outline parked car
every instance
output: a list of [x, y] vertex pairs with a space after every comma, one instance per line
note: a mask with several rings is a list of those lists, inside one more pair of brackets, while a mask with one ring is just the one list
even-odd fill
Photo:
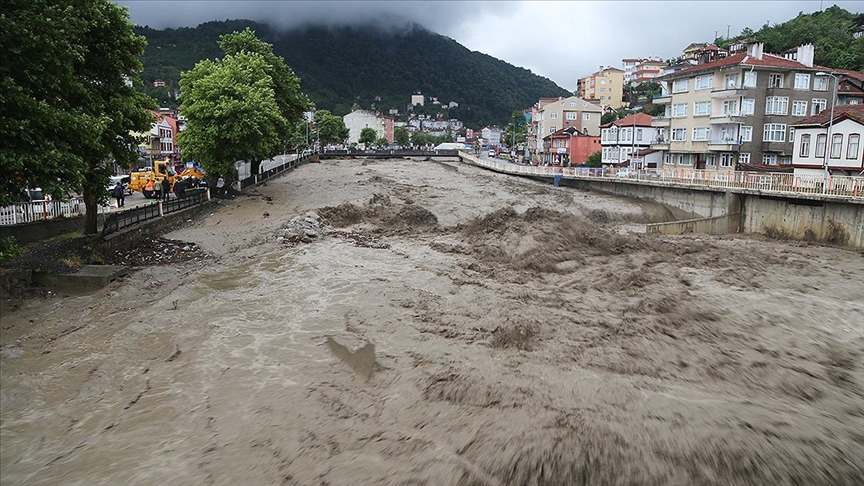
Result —
[[488, 152], [488, 156], [493, 158], [496, 157], [496, 154], [494, 150], [489, 150]]
[[616, 172], [615, 176], [619, 178], [624, 178], [635, 179], [639, 177], [639, 171], [632, 169], [626, 168], [628, 169], [622, 169]]
[[114, 187], [116, 186], [117, 182], [121, 182], [124, 187], [124, 191], [126, 195], [131, 195], [133, 191], [130, 187], [130, 175], [118, 175], [116, 176], [111, 176], [110, 181], [107, 187], [108, 193], [112, 192]]

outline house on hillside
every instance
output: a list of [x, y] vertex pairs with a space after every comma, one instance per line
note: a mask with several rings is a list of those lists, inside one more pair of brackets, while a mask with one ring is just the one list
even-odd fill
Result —
[[795, 174], [814, 175], [823, 175], [827, 166], [828, 173], [838, 175], [864, 175], [864, 150], [862, 150], [862, 135], [864, 135], [864, 104], [846, 105], [835, 106], [833, 120], [829, 108], [814, 116], [803, 119], [793, 124], [794, 132], [794, 147], [792, 164]]
[[[546, 147], [542, 140], [547, 136], [563, 128], [574, 128], [581, 134], [596, 137], [600, 135], [600, 119], [602, 115], [602, 108], [598, 105], [574, 96], [564, 98], [542, 98], [538, 104], [536, 110], [532, 110], [532, 120], [529, 126], [528, 149], [537, 154], [546, 154]], [[532, 143], [538, 144], [532, 148]], [[544, 160], [541, 155], [540, 160]]]
[[606, 106], [615, 109], [620, 108], [623, 104], [624, 71], [614, 67], [607, 67], [601, 66], [598, 71], [586, 77], [577, 80], [577, 91], [582, 99], [591, 100], [598, 100], [602, 106]]

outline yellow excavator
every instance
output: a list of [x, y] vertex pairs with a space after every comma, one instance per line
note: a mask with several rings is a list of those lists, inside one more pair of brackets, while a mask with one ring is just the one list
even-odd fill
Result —
[[148, 199], [155, 197], [155, 191], [145, 189], [151, 180], [156, 184], [161, 184], [163, 179], [167, 178], [171, 186], [172, 191], [175, 182], [181, 179], [194, 178], [202, 181], [205, 177], [204, 172], [194, 164], [187, 164], [187, 167], [178, 175], [171, 166], [169, 160], [164, 160], [160, 161], [155, 161], [151, 170], [131, 172], [130, 178], [129, 189], [140, 192]]

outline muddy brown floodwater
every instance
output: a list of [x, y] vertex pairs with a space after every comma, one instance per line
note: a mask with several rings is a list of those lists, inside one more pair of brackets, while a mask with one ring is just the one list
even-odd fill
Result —
[[[390, 160], [340, 160], [306, 165], [216, 209], [165, 238], [195, 244], [208, 256], [201, 261], [140, 268], [104, 290], [85, 295], [63, 295], [3, 303], [0, 369], [2, 484], [7, 485], [87, 484], [486, 485], [862, 485], [864, 470], [864, 255], [860, 251], [744, 237], [668, 237], [630, 232], [638, 223], [667, 217], [661, 207], [487, 172], [452, 161]], [[323, 234], [277, 241], [277, 231], [291, 219], [324, 220]]]

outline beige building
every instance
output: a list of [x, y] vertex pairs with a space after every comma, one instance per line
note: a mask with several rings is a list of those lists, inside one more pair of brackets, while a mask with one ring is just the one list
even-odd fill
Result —
[[619, 109], [623, 104], [624, 71], [617, 68], [600, 66], [600, 70], [587, 77], [577, 80], [577, 92], [583, 99], [596, 101], [605, 108]]
[[[600, 122], [603, 111], [599, 105], [574, 96], [570, 97], [553, 99], [545, 98], [538, 103], [536, 111], [532, 112], [532, 131], [537, 139], [541, 140], [545, 137], [563, 128], [574, 127], [581, 135], [600, 136]], [[543, 146], [538, 142], [534, 149], [539, 153], [543, 153]]]
[[654, 104], [666, 104], [665, 115], [652, 119], [652, 125], [661, 132], [650, 148], [664, 152], [664, 166], [716, 170], [733, 170], [743, 164], [788, 165], [792, 162], [793, 123], [825, 110], [830, 98], [828, 75], [813, 65], [813, 45], [798, 47], [796, 60], [762, 52], [762, 43], [749, 45], [746, 51], [659, 77], [664, 95], [653, 99]]

